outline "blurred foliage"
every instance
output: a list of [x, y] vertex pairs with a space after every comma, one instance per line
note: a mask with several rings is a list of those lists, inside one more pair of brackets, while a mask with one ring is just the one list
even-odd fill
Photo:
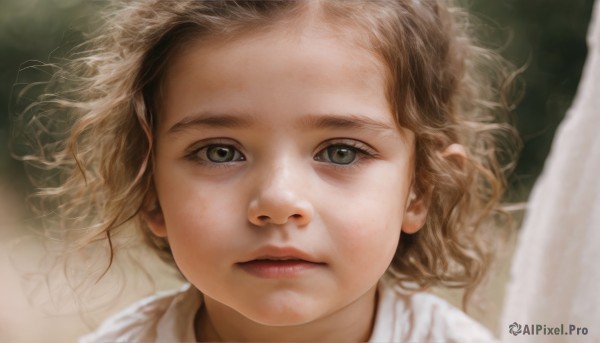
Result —
[[525, 87], [525, 94], [515, 110], [516, 124], [524, 143], [517, 169], [510, 181], [513, 194], [512, 199], [524, 200], [527, 196], [534, 182], [541, 172], [550, 148], [555, 131], [570, 105], [576, 92], [587, 53], [586, 35], [595, 0], [469, 0], [467, 5], [473, 13], [487, 25], [492, 27], [487, 37], [491, 41], [503, 46], [501, 54], [518, 67], [527, 67], [521, 77]]
[[[465, 5], [488, 27], [481, 31], [482, 37], [498, 48], [505, 57], [518, 67], [528, 65], [522, 77], [526, 87], [525, 96], [516, 109], [516, 122], [525, 144], [516, 172], [510, 182], [517, 199], [524, 199], [542, 168], [550, 146], [554, 132], [569, 106], [576, 91], [586, 53], [585, 38], [594, 0], [464, 0]], [[18, 72], [29, 64], [25, 61], [57, 62], [53, 57], [62, 54], [54, 51], [60, 46], [63, 52], [82, 40], [81, 32], [89, 29], [89, 19], [93, 18], [102, 1], [68, 0], [1, 0], [0, 8], [0, 147], [8, 147], [10, 132], [10, 118], [17, 111], [16, 92], [21, 86], [14, 86], [17, 80], [21, 84], [39, 80], [29, 79], [27, 72]], [[0, 157], [0, 180], [7, 180], [18, 189], [26, 189], [27, 184], [22, 165], [10, 158], [7, 149], [2, 149]]]
[[17, 101], [20, 91], [28, 84], [32, 82], [46, 81], [49, 77], [41, 72], [29, 72], [34, 68], [26, 68], [40, 63], [57, 62], [52, 57], [59, 47], [70, 48], [82, 40], [81, 32], [86, 30], [87, 21], [81, 19], [91, 14], [93, 8], [84, 0], [0, 0], [0, 148], [0, 185], [9, 186], [15, 191], [28, 191], [29, 185], [21, 163], [11, 158], [9, 150], [12, 123], [15, 115], [23, 106], [27, 106], [32, 100], [33, 93]]

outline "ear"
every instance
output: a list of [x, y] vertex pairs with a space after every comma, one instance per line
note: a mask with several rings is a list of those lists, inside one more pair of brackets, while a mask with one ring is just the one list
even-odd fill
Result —
[[417, 196], [411, 187], [407, 201], [407, 204], [404, 213], [402, 224], [402, 232], [409, 234], [415, 233], [421, 229], [425, 223], [428, 211], [429, 205], [429, 196], [425, 195]]
[[[431, 195], [431, 190], [424, 194], [417, 196], [412, 187], [409, 194], [402, 224], [402, 231], [408, 234], [412, 234], [415, 233], [421, 229], [425, 223], [429, 207]], [[451, 144], [443, 151], [439, 153], [441, 157], [452, 162], [460, 168], [463, 166], [466, 158], [466, 152], [465, 147], [459, 144]]]
[[159, 237], [167, 237], [167, 232], [164, 217], [161, 209], [159, 207], [150, 211], [145, 211], [143, 215], [143, 219], [149, 228], [153, 233], [155, 235]]
[[441, 157], [448, 160], [453, 162], [462, 168], [466, 159], [466, 151], [463, 145], [455, 143], [448, 146], [444, 151], [440, 153]]
[[167, 237], [167, 227], [165, 223], [165, 217], [155, 196], [154, 199], [152, 200], [153, 204], [150, 210], [144, 210], [143, 217], [144, 221], [152, 233], [158, 237]]

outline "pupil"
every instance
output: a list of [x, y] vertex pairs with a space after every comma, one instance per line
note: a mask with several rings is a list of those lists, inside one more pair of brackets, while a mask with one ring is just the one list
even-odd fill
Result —
[[222, 148], [218, 150], [217, 153], [219, 156], [220, 157], [226, 157], [228, 152], [224, 149], [222, 149]]
[[232, 149], [224, 147], [213, 147], [209, 150], [208, 155], [209, 159], [214, 162], [228, 162], [232, 160], [233, 156], [233, 154]]
[[339, 164], [348, 164], [354, 161], [355, 157], [355, 154], [353, 150], [348, 148], [336, 147], [332, 147], [330, 151], [330, 154], [332, 162]]

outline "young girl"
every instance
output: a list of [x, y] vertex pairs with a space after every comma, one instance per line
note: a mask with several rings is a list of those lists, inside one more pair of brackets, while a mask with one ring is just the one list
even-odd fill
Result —
[[56, 185], [40, 192], [58, 210], [61, 235], [78, 247], [102, 239], [114, 255], [113, 235], [134, 220], [158, 254], [172, 262], [189, 283], [184, 288], [151, 296], [111, 317], [80, 342], [301, 341], [391, 342], [418, 341], [488, 341], [494, 338], [475, 321], [437, 297], [421, 291], [437, 285], [466, 288], [468, 294], [481, 281], [489, 263], [490, 241], [485, 240], [483, 227], [491, 221], [504, 187], [503, 170], [497, 157], [498, 136], [511, 130], [499, 123], [500, 97], [487, 67], [498, 61], [492, 53], [476, 46], [469, 36], [466, 17], [445, 0], [316, 1], [247, 1], [125, 1], [110, 8], [105, 24], [75, 59], [69, 72], [58, 72], [54, 82], [68, 91], [49, 95], [33, 108], [42, 127], [62, 114], [70, 130], [57, 144], [46, 144], [39, 166], [62, 171]]

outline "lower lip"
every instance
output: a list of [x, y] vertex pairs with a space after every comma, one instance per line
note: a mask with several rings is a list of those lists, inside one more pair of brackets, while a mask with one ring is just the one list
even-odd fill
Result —
[[284, 260], [280, 261], [264, 260], [256, 260], [237, 264], [242, 268], [242, 269], [252, 275], [263, 278], [287, 278], [299, 276], [304, 273], [324, 265], [321, 263], [315, 263], [302, 260]]

